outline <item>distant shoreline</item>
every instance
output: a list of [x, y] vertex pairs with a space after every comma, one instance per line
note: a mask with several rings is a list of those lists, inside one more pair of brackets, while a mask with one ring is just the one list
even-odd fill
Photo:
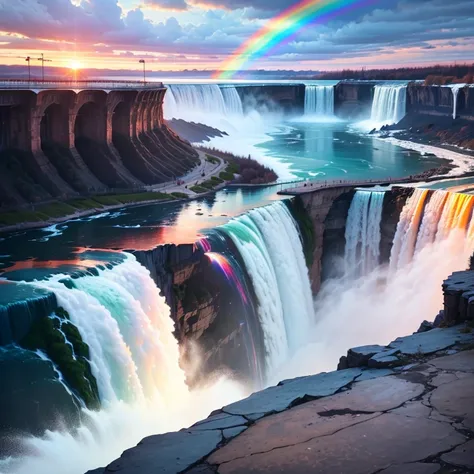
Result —
[[[425, 180], [429, 182], [452, 178], [458, 178], [474, 176], [474, 156], [470, 154], [466, 153], [457, 152], [450, 149], [406, 140], [401, 140], [393, 136], [384, 138], [378, 137], [381, 140], [385, 140], [395, 145], [422, 153], [430, 153], [438, 158], [449, 161], [453, 166], [452, 170], [445, 175], [439, 175], [427, 176]], [[117, 205], [105, 206], [98, 208], [90, 209], [43, 221], [31, 222], [25, 222], [7, 226], [0, 227], [0, 234], [24, 230], [29, 230], [43, 228], [75, 219], [118, 209], [143, 206], [154, 204], [168, 204], [183, 201], [191, 201], [197, 199], [216, 191], [210, 190], [208, 193], [192, 196], [186, 199], [178, 199], [166, 200], [160, 199], [138, 202], [124, 203]], [[278, 182], [261, 185], [245, 185], [245, 188], [259, 188], [265, 186], [278, 185]], [[413, 177], [421, 181], [421, 174]], [[431, 169], [438, 170], [443, 166]], [[382, 184], [384, 179], [379, 179]], [[399, 178], [402, 181], [407, 178]]]

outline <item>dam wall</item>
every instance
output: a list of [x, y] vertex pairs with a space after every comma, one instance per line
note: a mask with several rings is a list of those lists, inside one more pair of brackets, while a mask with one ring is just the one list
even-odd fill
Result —
[[171, 180], [175, 177], [183, 175], [198, 164], [197, 154], [190, 145], [168, 129], [163, 120], [163, 104], [166, 88], [159, 84], [149, 88], [83, 89], [65, 88], [20, 90], [0, 89], [0, 198], [0, 206], [5, 207], [74, 196], [92, 192], [106, 192], [110, 189], [134, 189]]

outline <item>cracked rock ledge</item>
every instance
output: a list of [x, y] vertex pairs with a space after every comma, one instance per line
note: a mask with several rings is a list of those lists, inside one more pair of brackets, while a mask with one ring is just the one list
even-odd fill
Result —
[[474, 474], [474, 335], [466, 324], [444, 329], [436, 329], [397, 339], [387, 346], [368, 346], [350, 349], [339, 365], [338, 371], [284, 381], [212, 413], [207, 419], [181, 431], [148, 437], [105, 468], [89, 471], [95, 474], [115, 473], [126, 474], [187, 473], [192, 474], [272, 473], [365, 474]]

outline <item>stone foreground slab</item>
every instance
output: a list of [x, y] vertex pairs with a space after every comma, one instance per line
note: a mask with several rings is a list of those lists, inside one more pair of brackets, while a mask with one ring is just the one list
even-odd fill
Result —
[[[279, 472], [291, 474], [314, 472], [320, 474], [370, 474], [377, 472], [388, 474], [427, 474], [455, 472], [468, 474], [472, 461], [470, 438], [474, 438], [474, 350], [459, 352], [474, 345], [474, 336], [460, 327], [436, 330], [399, 339], [381, 351], [403, 350], [403, 367], [376, 369], [359, 367], [285, 381], [215, 412], [208, 418], [185, 430], [146, 438], [135, 448], [130, 449], [104, 469], [103, 473], [116, 472], [130, 474], [172, 473], [187, 472], [191, 474]], [[353, 350], [361, 353], [361, 363], [366, 364], [378, 346]], [[444, 347], [432, 353], [433, 347]], [[418, 351], [409, 356], [415, 346]]]

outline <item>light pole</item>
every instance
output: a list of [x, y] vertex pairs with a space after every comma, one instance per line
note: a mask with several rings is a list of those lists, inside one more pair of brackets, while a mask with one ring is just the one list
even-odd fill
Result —
[[31, 70], [30, 65], [31, 57], [29, 56], [27, 56], [25, 60], [28, 64], [28, 82], [32, 81], [31, 80]]
[[45, 77], [44, 74], [44, 62], [52, 62], [52, 60], [46, 59], [45, 60], [44, 55], [45, 54], [41, 53], [41, 57], [37, 60], [42, 62], [42, 81], [44, 82]]
[[143, 75], [144, 85], [146, 85], [146, 61], [144, 59], [140, 59], [142, 60], [139, 60], [139, 63], [143, 64]]

